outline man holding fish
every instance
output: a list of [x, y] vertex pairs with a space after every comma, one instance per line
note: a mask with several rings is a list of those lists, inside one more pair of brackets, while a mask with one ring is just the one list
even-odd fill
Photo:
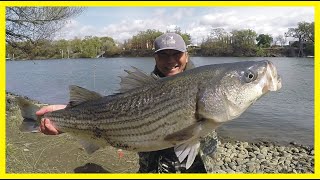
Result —
[[[138, 172], [145, 173], [208, 173], [199, 152], [208, 156], [213, 156], [218, 141], [214, 129], [223, 123], [238, 117], [253, 103], [264, 94], [270, 91], [275, 91], [281, 88], [281, 81], [273, 64], [269, 61], [246, 62], [230, 63], [193, 68], [192, 62], [190, 62], [185, 43], [180, 35], [173, 33], [166, 33], [155, 39], [155, 68], [149, 77], [137, 69], [133, 72], [127, 70], [128, 76], [121, 78], [121, 85], [120, 94], [104, 97], [94, 92], [75, 86], [70, 86], [70, 102], [68, 106], [62, 105], [52, 105], [44, 107], [35, 113], [39, 116], [43, 116], [39, 129], [45, 134], [55, 135], [65, 131], [92, 142], [85, 144], [87, 152], [95, 150], [107, 144], [119, 148], [138, 152], [140, 168]], [[89, 120], [83, 119], [89, 115], [93, 116]], [[104, 105], [100, 109], [97, 105]], [[100, 113], [105, 113], [102, 117]]]

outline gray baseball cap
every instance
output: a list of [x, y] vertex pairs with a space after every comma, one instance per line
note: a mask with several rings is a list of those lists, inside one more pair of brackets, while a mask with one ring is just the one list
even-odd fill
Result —
[[177, 50], [183, 52], [187, 52], [186, 45], [183, 39], [179, 34], [173, 33], [166, 33], [156, 38], [154, 42], [155, 52], [153, 53], [156, 53], [162, 50], [170, 49]]

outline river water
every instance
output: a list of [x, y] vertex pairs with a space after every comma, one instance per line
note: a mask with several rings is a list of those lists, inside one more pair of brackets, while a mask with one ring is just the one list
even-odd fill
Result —
[[[313, 146], [314, 140], [314, 58], [249, 58], [227, 57], [192, 57], [191, 59], [196, 66], [211, 64], [224, 63], [248, 60], [258, 60], [267, 59], [273, 62], [278, 69], [278, 73], [282, 78], [282, 89], [276, 92], [271, 92], [261, 98], [237, 119], [224, 124], [218, 128], [218, 135], [238, 140], [254, 141], [263, 140], [277, 142], [282, 144], [286, 144], [293, 141], [300, 144]], [[68, 86], [72, 84], [93, 90], [104, 95], [109, 95], [118, 92], [120, 79], [118, 76], [125, 75], [124, 69], [130, 69], [132, 65], [148, 73], [153, 70], [155, 63], [152, 57], [145, 58], [112, 58], [90, 59], [62, 60], [22, 61], [6, 61], [6, 90], [17, 94], [26, 96], [44, 103], [55, 104], [67, 104], [69, 100], [69, 91]]]

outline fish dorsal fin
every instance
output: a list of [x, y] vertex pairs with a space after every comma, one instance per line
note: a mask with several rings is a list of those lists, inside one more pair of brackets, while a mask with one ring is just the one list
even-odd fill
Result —
[[187, 157], [186, 165], [186, 169], [189, 169], [193, 163], [199, 151], [200, 143], [200, 142], [195, 140], [193, 141], [192, 141], [179, 145], [175, 147], [174, 148], [175, 153], [178, 158], [180, 163], [182, 163]]
[[82, 103], [83, 102], [90, 100], [94, 100], [102, 98], [103, 96], [96, 92], [88, 90], [84, 88], [75, 85], [71, 85], [69, 86], [70, 92], [70, 101], [67, 107], [72, 107]]
[[130, 66], [134, 69], [133, 71], [127, 70], [123, 70], [128, 74], [124, 76], [120, 76], [121, 79], [119, 92], [122, 93], [135, 88], [140, 87], [146, 84], [154, 82], [159, 78], [155, 76], [151, 76], [147, 74], [141, 70], [133, 66]]

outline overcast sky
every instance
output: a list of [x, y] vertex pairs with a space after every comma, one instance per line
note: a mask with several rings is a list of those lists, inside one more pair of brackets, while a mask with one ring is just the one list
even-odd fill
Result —
[[234, 29], [238, 30], [243, 29], [251, 29], [257, 32], [257, 34], [269, 34], [273, 36], [282, 35], [291, 27], [297, 27], [298, 22], [304, 21], [309, 22], [314, 22], [314, 7], [186, 7], [120, 7], [89, 7], [79, 16], [70, 20], [58, 35], [57, 38], [72, 39], [76, 37], [82, 38], [85, 36], [99, 36], [97, 37], [107, 36], [111, 37], [117, 41], [121, 42], [132, 37], [140, 31], [144, 31], [148, 29], [155, 29], [164, 32], [168, 30], [173, 30], [176, 26], [180, 27], [182, 31], [191, 35], [193, 43], [199, 43], [208, 36], [212, 28], [223, 28], [228, 32]]

